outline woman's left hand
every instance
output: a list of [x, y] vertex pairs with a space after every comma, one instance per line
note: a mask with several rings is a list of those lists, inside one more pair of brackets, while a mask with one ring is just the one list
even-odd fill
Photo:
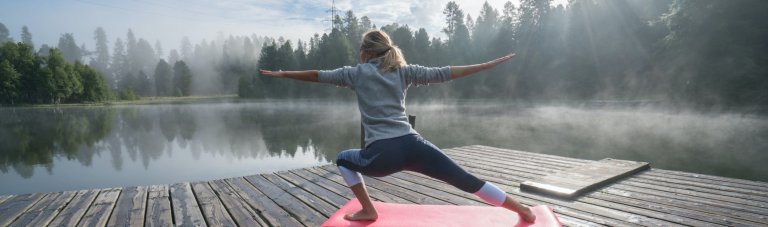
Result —
[[278, 71], [263, 70], [259, 70], [260, 74], [267, 76], [276, 77], [284, 77], [285, 75], [285, 74], [282, 70]]

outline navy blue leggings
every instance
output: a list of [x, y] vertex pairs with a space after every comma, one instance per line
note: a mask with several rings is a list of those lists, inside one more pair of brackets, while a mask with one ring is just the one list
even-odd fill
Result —
[[419, 135], [413, 134], [403, 136], [375, 141], [364, 149], [352, 149], [341, 152], [337, 157], [336, 164], [367, 176], [382, 177], [404, 170], [408, 170], [421, 173], [430, 177], [441, 180], [458, 188], [466, 192], [473, 193], [477, 192], [483, 186], [485, 182], [470, 174], [456, 164], [439, 149], [428, 141]]

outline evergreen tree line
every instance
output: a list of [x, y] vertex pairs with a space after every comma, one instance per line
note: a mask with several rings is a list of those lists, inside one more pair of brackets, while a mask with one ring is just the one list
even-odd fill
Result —
[[[35, 52], [35, 46], [32, 42], [32, 35], [25, 25], [21, 35], [22, 42], [28, 46], [31, 52], [46, 58], [50, 50], [57, 49], [65, 61], [71, 64], [78, 62], [88, 62], [88, 66], [99, 72], [107, 84], [107, 88], [115, 93], [115, 98], [124, 99], [133, 99], [143, 96], [176, 96], [229, 94], [236, 93], [239, 76], [235, 74], [220, 74], [219, 71], [241, 65], [254, 65], [258, 57], [257, 52], [261, 47], [264, 38], [255, 35], [247, 36], [230, 36], [225, 38], [221, 33], [216, 40], [209, 41], [203, 40], [198, 44], [193, 45], [187, 37], [182, 38], [180, 48], [169, 50], [167, 57], [160, 42], [155, 42], [154, 46], [148, 41], [142, 38], [137, 38], [131, 29], [127, 32], [125, 37], [118, 37], [110, 44], [105, 30], [99, 26], [93, 33], [95, 48], [91, 50], [86, 48], [85, 44], [78, 45], [73, 33], [62, 34], [57, 46], [53, 47], [43, 44]], [[5, 26], [0, 22], [0, 44], [14, 42]], [[40, 100], [33, 103], [47, 103], [49, 102]], [[31, 100], [22, 100], [23, 103]]]
[[100, 73], [92, 68], [77, 61], [73, 64], [68, 63], [58, 49], [49, 49], [45, 56], [38, 55], [29, 44], [22, 43], [5, 42], [0, 49], [0, 104], [39, 103], [47, 103], [98, 102], [111, 99], [111, 93]]
[[[522, 0], [518, 6], [508, 1], [502, 9], [495, 9], [486, 2], [477, 17], [466, 14], [456, 2], [448, 2], [443, 11], [445, 26], [442, 31], [446, 38], [430, 37], [424, 29], [412, 29], [408, 25], [392, 24], [381, 26], [403, 51], [408, 63], [435, 66], [472, 64], [486, 61], [510, 52], [517, 54], [513, 61], [479, 75], [427, 89], [413, 89], [408, 96], [424, 100], [432, 98], [487, 98], [522, 101], [575, 101], [598, 100], [651, 101], [708, 106], [718, 105], [743, 106], [768, 104], [768, 61], [766, 57], [768, 34], [767, 23], [768, 1], [754, 0], [733, 1], [691, 0], [646, 1], [642, 0], [573, 0], [566, 6], [552, 6], [550, 0]], [[261, 50], [258, 66], [223, 68], [219, 72], [240, 74], [239, 93], [240, 97], [314, 97], [319, 96], [350, 97], [339, 90], [257, 76], [257, 68], [274, 70], [329, 69], [356, 64], [361, 36], [364, 32], [375, 27], [365, 15], [358, 19], [351, 10], [334, 19], [332, 32], [313, 36], [308, 43], [299, 41], [295, 46], [290, 41], [267, 39]]]

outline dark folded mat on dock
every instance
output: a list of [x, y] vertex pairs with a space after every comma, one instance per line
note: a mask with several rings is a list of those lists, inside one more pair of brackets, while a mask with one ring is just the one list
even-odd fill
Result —
[[613, 159], [608, 158], [578, 166], [521, 183], [520, 188], [522, 191], [554, 196], [562, 198], [574, 198], [583, 194], [620, 179], [651, 168], [647, 162], [641, 162]]

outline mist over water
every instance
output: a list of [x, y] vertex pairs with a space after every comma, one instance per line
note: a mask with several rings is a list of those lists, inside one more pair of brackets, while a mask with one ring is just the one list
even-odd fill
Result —
[[[471, 141], [477, 144], [571, 157], [595, 160], [606, 158], [614, 158], [650, 162], [652, 167], [764, 181], [768, 180], [768, 167], [760, 163], [768, 163], [768, 119], [764, 116], [733, 113], [707, 113], [668, 111], [652, 108], [602, 108], [555, 106], [517, 107], [488, 104], [484, 107], [471, 104], [464, 106], [443, 106], [435, 105], [422, 111], [415, 111], [420, 117], [420, 131], [424, 134], [435, 134], [430, 139], [441, 147], [463, 146], [465, 142]], [[453, 130], [445, 128], [440, 125], [450, 125]]]
[[[0, 173], [0, 194], [8, 194], [136, 185], [160, 184], [217, 179], [307, 167], [332, 163], [337, 153], [346, 149], [359, 147], [359, 113], [353, 100], [341, 102], [311, 101], [250, 101], [236, 100], [231, 102], [99, 107], [35, 108], [0, 108]], [[447, 103], [408, 103], [406, 112], [417, 116], [416, 130], [442, 149], [475, 144], [586, 159], [614, 158], [650, 162], [653, 167], [754, 180], [767, 181], [768, 143], [768, 118], [762, 115], [727, 113], [703, 113], [644, 107], [630, 107], [546, 105], [535, 106], [488, 102], [459, 101]]]

